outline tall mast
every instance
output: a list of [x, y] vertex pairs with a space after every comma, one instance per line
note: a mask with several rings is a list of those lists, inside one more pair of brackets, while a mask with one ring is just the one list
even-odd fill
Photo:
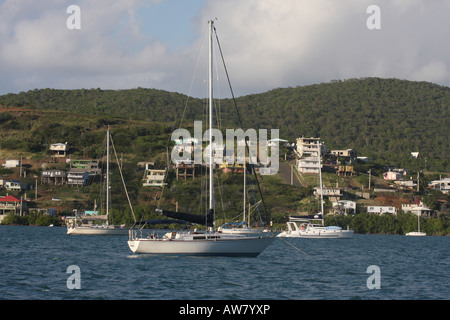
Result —
[[212, 139], [213, 133], [212, 134], [213, 124], [213, 51], [213, 23], [214, 23], [211, 19], [209, 22], [209, 83], [209, 125], [210, 129], [209, 132], [210, 148], [209, 152], [210, 164], [209, 162], [210, 168], [210, 173], [209, 182], [210, 188], [209, 193], [210, 209], [213, 210], [214, 208], [213, 180], [213, 143]]
[[107, 217], [106, 224], [109, 225], [109, 151], [109, 133], [109, 126], [108, 124], [107, 135], [107, 158], [106, 177], [106, 213]]
[[244, 187], [243, 204], [243, 221], [246, 222], [246, 167], [245, 156], [244, 159]]
[[324, 224], [324, 217], [323, 198], [323, 189], [322, 184], [321, 165], [321, 148], [320, 143], [321, 142], [317, 141], [318, 151], [318, 159], [319, 165], [318, 163], [319, 171], [320, 189], [320, 199], [321, 205], [322, 223], [322, 227]]

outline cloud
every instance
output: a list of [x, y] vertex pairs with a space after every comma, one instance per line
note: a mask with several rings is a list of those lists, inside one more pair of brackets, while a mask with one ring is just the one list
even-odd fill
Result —
[[[161, 79], [166, 71], [164, 69], [170, 59], [166, 54], [164, 44], [152, 40], [150, 36], [144, 36], [139, 31], [139, 24], [135, 19], [135, 11], [145, 5], [143, 1], [100, 1], [79, 1], [78, 4], [81, 9], [81, 30], [71, 30], [67, 28], [66, 21], [70, 15], [65, 10], [72, 3], [68, 2], [62, 5], [60, 1], [40, 1], [38, 6], [34, 1], [5, 1], [0, 8], [1, 16], [0, 38], [1, 36], [0, 58], [3, 74], [1, 81], [3, 87], [8, 86], [7, 82], [13, 79], [13, 85], [21, 89], [31, 88], [33, 84], [39, 87], [92, 87], [126, 88], [139, 86], [143, 79], [154, 83]], [[5, 72], [10, 78], [6, 79]]]
[[[375, 76], [434, 81], [448, 85], [450, 80], [445, 68], [450, 63], [449, 46], [444, 37], [450, 26], [450, 22], [445, 17], [450, 10], [450, 2], [439, 1], [432, 4], [424, 1], [377, 1], [381, 11], [381, 30], [369, 30], [366, 26], [366, 21], [370, 15], [366, 13], [367, 7], [374, 1], [331, 1], [319, 0], [315, 1], [283, 0], [284, 1], [232, 0], [230, 1], [211, 1], [199, 17], [200, 21], [220, 13], [217, 25], [223, 37], [224, 47], [228, 48], [230, 69], [244, 92], [257, 92], [279, 86], [292, 86], [353, 77]], [[427, 75], [425, 79], [420, 79], [421, 74]]]
[[[0, 93], [15, 92], [37, 88], [102, 88], [123, 89], [141, 86], [188, 93], [194, 96], [205, 96], [206, 60], [206, 44], [200, 42], [207, 28], [207, 21], [218, 17], [215, 23], [235, 93], [239, 95], [265, 91], [273, 88], [327, 82], [334, 79], [375, 76], [434, 82], [448, 86], [450, 82], [450, 46], [445, 36], [450, 27], [450, 22], [446, 16], [450, 10], [450, 2], [442, 0], [433, 1], [415, 0], [375, 1], [381, 10], [381, 30], [370, 30], [366, 27], [367, 7], [376, 3], [371, 0], [250, 0], [206, 1], [198, 12], [191, 17], [191, 25], [179, 25], [180, 33], [187, 28], [197, 31], [197, 40], [190, 44], [173, 46], [174, 34], [159, 32], [157, 37], [152, 36], [152, 30], [147, 30], [141, 9], [160, 10], [167, 20], [184, 13], [175, 0], [172, 7], [157, 5], [168, 0], [149, 1], [139, 0], [127, 1], [95, 0], [66, 1], [54, 0], [5, 0], [0, 6], [0, 67], [2, 71], [0, 78]], [[81, 30], [67, 30], [67, 6], [77, 4], [81, 9]], [[189, 84], [195, 72], [198, 78], [191, 91]], [[194, 72], [197, 61], [200, 68]], [[227, 84], [224, 78], [220, 83]]]

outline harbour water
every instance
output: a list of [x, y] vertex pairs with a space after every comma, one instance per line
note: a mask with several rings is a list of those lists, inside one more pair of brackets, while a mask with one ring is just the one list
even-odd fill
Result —
[[[411, 237], [388, 235], [356, 235], [351, 239], [334, 240], [320, 239], [285, 239], [290, 245], [278, 238], [258, 258], [198, 257], [137, 255], [130, 251], [126, 243], [127, 237], [119, 236], [67, 236], [65, 228], [52, 227], [0, 226], [0, 299], [10, 300], [231, 300], [450, 300], [450, 237]], [[71, 287], [74, 265], [78, 270], [79, 289]]]

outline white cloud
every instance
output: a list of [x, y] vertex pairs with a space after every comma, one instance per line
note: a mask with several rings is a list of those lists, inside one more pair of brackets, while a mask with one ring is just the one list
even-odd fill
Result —
[[[371, 0], [231, 0], [225, 1], [209, 0], [191, 21], [198, 32], [198, 40], [206, 29], [208, 20], [217, 17], [216, 27], [236, 95], [260, 92], [277, 87], [295, 86], [348, 78], [372, 76], [431, 81], [446, 85], [450, 85], [450, 46], [446, 38], [450, 23], [446, 16], [450, 10], [450, 2], [442, 0], [431, 1], [419, 0], [380, 0], [376, 3], [381, 9], [381, 30], [370, 30], [366, 28], [367, 7], [375, 3]], [[81, 30], [68, 30], [66, 26], [66, 8], [75, 1], [41, 0], [6, 0], [0, 6], [0, 67], [2, 71], [0, 78], [1, 93], [49, 87], [60, 88], [114, 88], [151, 87], [187, 93], [194, 66], [198, 57], [199, 40], [188, 46], [173, 46], [169, 50], [171, 40], [162, 38], [160, 32], [157, 40], [151, 36], [151, 30], [143, 30], [145, 21], [139, 21], [139, 10], [166, 0], [144, 1], [81, 0], [75, 3], [81, 7]], [[190, 94], [203, 97], [206, 61], [200, 61], [199, 79]], [[177, 0], [171, 0], [174, 4], [170, 11], [161, 12], [169, 21], [177, 9]], [[155, 6], [159, 11], [162, 6]]]

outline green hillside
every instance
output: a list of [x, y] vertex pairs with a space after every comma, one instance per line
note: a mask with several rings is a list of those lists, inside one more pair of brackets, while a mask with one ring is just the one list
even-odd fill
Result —
[[[394, 166], [404, 166], [414, 169], [425, 169], [435, 171], [450, 171], [450, 165], [448, 153], [450, 149], [450, 88], [424, 82], [415, 82], [393, 79], [366, 78], [332, 82], [293, 88], [279, 88], [264, 93], [244, 96], [236, 99], [245, 128], [280, 128], [280, 136], [292, 142], [299, 136], [320, 136], [330, 149], [354, 148], [360, 155]], [[101, 116], [120, 116], [124, 118], [173, 123], [184, 112], [185, 119], [198, 119], [205, 101], [184, 96], [180, 94], [159, 90], [138, 88], [130, 90], [107, 90], [95, 89], [65, 90], [43, 89], [0, 96], [0, 105], [32, 108], [46, 110], [56, 110]], [[237, 122], [233, 104], [230, 99], [221, 99], [220, 106], [224, 126], [237, 127]], [[422, 160], [413, 160], [409, 153], [419, 151], [422, 156]], [[184, 108], [188, 99], [188, 108]]]
[[[379, 197], [361, 202], [358, 212], [369, 203], [409, 202], [423, 197], [427, 204], [438, 208], [437, 198], [443, 196], [426, 190], [426, 181], [439, 178], [438, 172], [449, 173], [449, 120], [450, 89], [423, 82], [412, 82], [390, 79], [363, 79], [293, 88], [280, 88], [264, 93], [236, 98], [245, 128], [280, 128], [280, 137], [293, 142], [300, 136], [320, 136], [329, 149], [340, 148], [353, 148], [361, 155], [371, 157], [372, 162], [355, 166], [360, 175], [352, 177], [339, 177], [331, 172], [324, 172], [324, 184], [344, 186], [353, 190], [368, 185], [367, 170], [372, 169], [372, 185], [382, 188], [388, 186], [380, 177], [384, 165], [388, 164], [409, 168], [414, 175], [426, 166], [426, 174], [421, 173], [421, 191], [395, 195], [393, 198]], [[68, 142], [70, 148], [69, 159], [104, 159], [106, 127], [110, 126], [116, 149], [123, 161], [124, 176], [136, 216], [146, 219], [156, 218], [154, 209], [159, 205], [167, 209], [178, 209], [183, 212], [200, 213], [206, 211], [199, 204], [206, 203], [198, 188], [207, 185], [202, 179], [176, 181], [175, 174], [171, 172], [162, 202], [159, 188], [148, 188], [142, 186], [143, 170], [138, 167], [139, 162], [153, 161], [159, 169], [166, 167], [167, 147], [171, 134], [180, 124], [175, 122], [183, 113], [186, 120], [202, 120], [205, 101], [159, 90], [138, 88], [133, 90], [64, 90], [44, 89], [0, 96], [0, 159], [22, 158], [25, 177], [19, 177], [19, 169], [0, 169], [0, 177], [7, 179], [19, 179], [32, 187], [39, 181], [43, 168], [69, 169], [65, 159], [54, 159], [49, 155], [48, 144]], [[278, 176], [265, 176], [259, 180], [268, 210], [278, 227], [283, 227], [287, 216], [303, 212], [316, 213], [319, 205], [312, 195], [312, 187], [318, 178], [312, 175], [307, 178], [309, 188], [289, 185]], [[37, 198], [32, 188], [20, 193], [2, 190], [1, 196], [7, 193], [34, 200], [33, 205], [39, 208], [56, 208], [60, 215], [71, 215], [73, 209], [90, 211], [98, 198], [100, 182], [95, 180], [91, 186], [75, 188], [67, 185], [59, 187], [38, 183]], [[242, 175], [218, 173], [217, 212], [219, 221], [235, 218], [242, 209]], [[117, 165], [113, 164], [111, 179], [112, 214], [114, 223], [133, 223], [117, 170]], [[237, 127], [236, 114], [231, 99], [222, 99], [216, 105], [223, 118], [223, 127]], [[429, 233], [449, 234], [448, 221], [442, 227], [430, 226]], [[367, 229], [351, 224], [352, 228], [365, 232], [384, 232], [377, 229]], [[420, 151], [423, 157], [418, 160], [410, 158], [410, 151]], [[189, 126], [191, 121], [187, 121], [182, 126]], [[406, 230], [397, 230], [392, 233], [401, 233]], [[349, 225], [346, 219], [341, 225]], [[413, 216], [411, 226], [416, 224]], [[327, 202], [326, 209], [332, 205]]]

